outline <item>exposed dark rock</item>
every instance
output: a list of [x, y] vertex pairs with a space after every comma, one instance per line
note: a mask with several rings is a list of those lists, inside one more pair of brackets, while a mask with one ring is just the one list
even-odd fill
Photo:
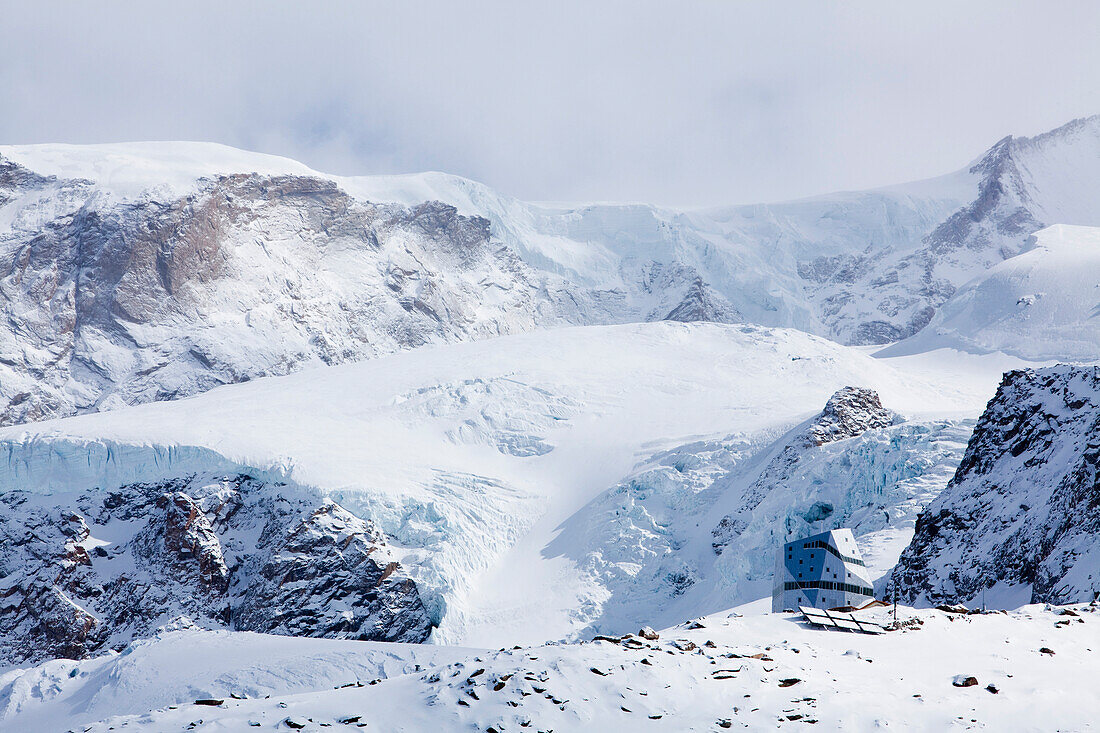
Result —
[[687, 322], [695, 322], [702, 321], [726, 323], [739, 323], [742, 319], [739, 313], [726, 300], [716, 293], [701, 278], [696, 277], [686, 293], [682, 301], [667, 314], [663, 320]]
[[1064, 603], [1090, 601], [1100, 589], [1100, 550], [1100, 376], [1100, 368], [1060, 366], [1007, 373], [978, 423], [952, 481], [918, 518], [914, 536], [892, 573], [887, 591], [902, 602], [927, 604], [980, 603], [983, 590], [998, 584], [1020, 587], [1031, 603]]
[[806, 431], [806, 440], [813, 445], [820, 445], [857, 436], [867, 430], [887, 427], [893, 423], [893, 416], [883, 407], [876, 391], [868, 389], [853, 387], [845, 387], [835, 393], [827, 402], [824, 409]]
[[385, 552], [385, 538], [374, 526], [330, 502], [312, 512], [286, 535], [282, 542], [268, 550], [268, 558], [242, 595], [234, 611], [235, 627], [278, 634], [414, 642], [425, 642], [432, 627], [414, 582], [399, 571], [401, 566]]
[[0, 638], [4, 639], [0, 663], [28, 663], [51, 657], [80, 658], [151, 634], [159, 627], [193, 625], [293, 635], [422, 642], [432, 631], [432, 622], [415, 585], [389, 551], [384, 535], [370, 522], [359, 518], [332, 502], [320, 502], [306, 493], [240, 476], [189, 477], [152, 484], [133, 484], [109, 493], [96, 491], [69, 499], [65, 507], [48, 506], [49, 498], [15, 491], [0, 495]]

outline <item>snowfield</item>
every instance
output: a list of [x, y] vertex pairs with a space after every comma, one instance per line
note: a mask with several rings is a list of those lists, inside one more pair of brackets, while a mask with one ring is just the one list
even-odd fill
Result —
[[928, 326], [919, 334], [880, 351], [883, 356], [920, 353], [940, 348], [952, 348], [973, 353], [1003, 352], [1034, 361], [1092, 362], [1100, 359], [1100, 325], [1097, 320], [1100, 303], [1100, 228], [1058, 225], [1037, 231], [1033, 248], [993, 267], [965, 285], [943, 305]]
[[[1086, 731], [1094, 729], [1100, 708], [1092, 683], [1100, 670], [1100, 618], [1096, 604], [1065, 607], [1026, 606], [1016, 611], [974, 615], [898, 608], [902, 629], [878, 637], [809, 628], [797, 614], [768, 614], [756, 603], [667, 629], [654, 642], [639, 637], [492, 651], [279, 638], [244, 633], [174, 632], [134, 645], [126, 653], [82, 662], [57, 661], [0, 676], [1, 723], [10, 730], [239, 731], [253, 730], [516, 731], [526, 730], [689, 731], [797, 729], [861, 731], [882, 730]], [[889, 609], [863, 613], [887, 622]], [[956, 686], [972, 676], [973, 686]]]

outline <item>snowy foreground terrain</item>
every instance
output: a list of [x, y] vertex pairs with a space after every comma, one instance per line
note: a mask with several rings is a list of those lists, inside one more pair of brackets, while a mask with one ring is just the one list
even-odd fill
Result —
[[[0, 147], [0, 731], [196, 730], [756, 730], [815, 724], [819, 730], [1086, 730], [1097, 726], [1100, 569], [1100, 368], [1100, 116], [1032, 138], [1005, 138], [962, 170], [930, 181], [784, 203], [681, 212], [642, 204], [542, 205], [517, 201], [477, 183], [441, 174], [355, 178], [327, 176], [292, 161], [199, 143]], [[817, 630], [768, 608], [775, 550], [782, 542], [839, 526], [853, 529], [880, 597], [901, 598], [897, 627], [880, 637]], [[859, 612], [888, 623], [888, 608]]]
[[[150, 731], [343, 730], [593, 731], [766, 729], [881, 730], [1085, 731], [1094, 728], [1100, 708], [1094, 685], [1100, 670], [1100, 606], [1055, 607], [1025, 606], [1016, 611], [973, 615], [898, 608], [902, 629], [878, 637], [810, 629], [793, 614], [768, 614], [759, 603], [666, 629], [653, 641], [636, 636], [585, 643], [553, 644], [497, 651], [262, 636], [239, 632], [176, 631], [134, 644], [123, 653], [80, 662], [60, 660], [0, 675], [0, 715], [6, 730]], [[888, 622], [888, 609], [864, 614]]]

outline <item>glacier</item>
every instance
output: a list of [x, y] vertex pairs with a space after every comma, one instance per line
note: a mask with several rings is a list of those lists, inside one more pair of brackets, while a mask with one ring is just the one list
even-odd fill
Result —
[[[195, 470], [240, 473], [328, 498], [378, 526], [440, 626], [431, 635], [434, 642], [490, 646], [506, 639], [538, 641], [576, 636], [598, 619], [590, 599], [616, 583], [593, 583], [589, 559], [546, 552], [569, 524], [583, 526], [601, 496], [658, 454], [697, 441], [722, 441], [732, 433], [758, 451], [797, 425], [839, 388], [856, 383], [878, 390], [884, 402], [919, 424], [964, 420], [981, 410], [988, 381], [956, 384], [951, 371], [909, 366], [909, 357], [882, 359], [802, 332], [743, 325], [662, 322], [616, 326], [571, 328], [417, 350], [361, 362], [220, 387], [194, 397], [0, 429], [0, 446], [10, 467], [4, 488], [44, 494], [111, 490], [124, 483], [170, 479]], [[922, 439], [918, 430], [897, 454], [867, 449], [857, 460], [941, 461], [945, 438]], [[609, 543], [598, 524], [576, 547], [596, 551]], [[698, 548], [712, 555], [710, 532], [720, 515], [698, 532]], [[906, 480], [900, 469], [882, 467], [883, 481]], [[1007, 362], [989, 365], [990, 380]], [[725, 586], [726, 599], [742, 598]]]

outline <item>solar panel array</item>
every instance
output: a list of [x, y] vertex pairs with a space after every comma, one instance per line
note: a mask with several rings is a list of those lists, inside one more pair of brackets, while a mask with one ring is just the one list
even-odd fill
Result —
[[845, 612], [829, 611], [821, 609], [800, 606], [799, 609], [806, 620], [812, 625], [827, 628], [873, 634], [880, 634], [885, 632], [885, 628], [879, 624], [856, 618], [853, 614]]

